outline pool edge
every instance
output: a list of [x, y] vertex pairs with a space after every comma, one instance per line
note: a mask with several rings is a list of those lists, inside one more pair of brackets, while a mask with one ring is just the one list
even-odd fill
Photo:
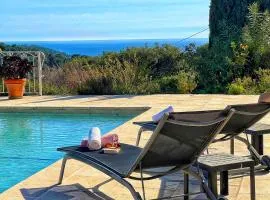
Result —
[[0, 106], [0, 112], [2, 113], [15, 112], [23, 113], [28, 112], [39, 112], [43, 113], [47, 112], [47, 113], [51, 112], [73, 114], [107, 114], [109, 113], [114, 114], [130, 114], [130, 112], [137, 114], [140, 114], [152, 108], [150, 107], [50, 107], [48, 106], [44, 107], [40, 107], [26, 106], [28, 107], [22, 106]]

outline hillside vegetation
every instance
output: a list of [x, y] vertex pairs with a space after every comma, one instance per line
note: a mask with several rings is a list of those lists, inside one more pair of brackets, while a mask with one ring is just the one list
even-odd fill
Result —
[[[218, 93], [241, 94], [258, 94], [270, 90], [270, 15], [268, 11], [262, 11], [261, 6], [255, 3], [250, 5], [247, 9], [245, 20], [241, 22], [237, 37], [233, 37], [227, 40], [211, 38], [212, 44], [197, 47], [192, 43], [183, 50], [170, 45], [136, 48], [130, 48], [117, 52], [104, 53], [103, 55], [94, 57], [88, 56], [71, 56], [44, 48], [33, 46], [21, 46], [0, 44], [0, 48], [6, 50], [42, 50], [46, 55], [46, 59], [45, 66], [43, 70], [44, 76], [44, 94], [143, 94], [166, 93]], [[223, 31], [231, 31], [229, 27]]]

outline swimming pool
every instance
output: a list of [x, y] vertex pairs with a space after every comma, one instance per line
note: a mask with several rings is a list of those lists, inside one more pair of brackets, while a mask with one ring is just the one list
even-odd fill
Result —
[[136, 114], [113, 115], [111, 114], [72, 114], [50, 113], [0, 113], [0, 193], [17, 183], [25, 179], [31, 175], [53, 163], [64, 155], [56, 151], [56, 148], [62, 146], [79, 144], [82, 138], [88, 135], [89, 128], [95, 126], [99, 126], [103, 134], [113, 129], [134, 117]]

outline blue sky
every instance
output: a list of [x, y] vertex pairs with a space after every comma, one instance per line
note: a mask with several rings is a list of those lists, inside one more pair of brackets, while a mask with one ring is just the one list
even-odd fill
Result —
[[[0, 8], [0, 41], [15, 41], [26, 40], [30, 41], [51, 40], [84, 40], [107, 39], [146, 39], [183, 38], [208, 27], [209, 11], [210, 0], [2, 0]], [[196, 36], [197, 38], [207, 38], [209, 33], [208, 31]]]

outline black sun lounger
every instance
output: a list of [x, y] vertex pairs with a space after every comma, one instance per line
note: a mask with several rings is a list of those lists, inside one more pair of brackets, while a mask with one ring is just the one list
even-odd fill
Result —
[[[191, 170], [190, 166], [194, 164], [202, 153], [226, 124], [229, 119], [233, 116], [234, 111], [233, 109], [228, 113], [224, 114], [224, 116], [216, 118], [215, 120], [202, 122], [203, 123], [193, 122], [186, 122], [169, 119], [167, 114], [165, 114], [156, 127], [153, 133], [144, 148], [121, 143], [121, 150], [119, 154], [111, 155], [102, 154], [98, 151], [91, 151], [78, 146], [58, 148], [58, 150], [66, 153], [65, 157], [64, 157], [60, 174], [59, 183], [61, 185], [63, 177], [66, 161], [70, 158], [81, 161], [103, 172], [127, 188], [131, 193], [134, 199], [138, 200], [142, 199], [140, 195], [125, 178], [140, 180], [142, 184], [143, 192], [143, 199], [145, 199], [144, 180], [150, 180], [181, 170], [193, 176], [199, 180], [205, 193], [211, 200], [215, 200], [216, 198], [208, 187], [202, 175], [197, 171], [195, 172]], [[145, 178], [143, 176], [143, 169], [156, 168], [158, 167], [170, 167], [170, 170], [154, 176]], [[131, 176], [134, 171], [140, 171], [140, 177]]]
[[[231, 109], [235, 109], [235, 113], [220, 133], [219, 136], [213, 142], [225, 141], [233, 139], [237, 139], [246, 144], [248, 149], [253, 157], [264, 166], [266, 170], [270, 169], [270, 156], [260, 156], [254, 147], [250, 144], [248, 140], [239, 136], [240, 134], [244, 132], [253, 125], [263, 118], [270, 110], [270, 104], [264, 103], [255, 103], [253, 104], [247, 104], [231, 105], [226, 107], [225, 110], [216, 110], [202, 111], [182, 112], [178, 112], [170, 113], [169, 118], [170, 119], [178, 120], [188, 122], [198, 122], [202, 123], [202, 122], [216, 119], [227, 114]], [[135, 122], [133, 123], [142, 126], [138, 134], [137, 139], [136, 145], [138, 146], [142, 132], [145, 131], [150, 131], [155, 129], [156, 123], [152, 122]]]

